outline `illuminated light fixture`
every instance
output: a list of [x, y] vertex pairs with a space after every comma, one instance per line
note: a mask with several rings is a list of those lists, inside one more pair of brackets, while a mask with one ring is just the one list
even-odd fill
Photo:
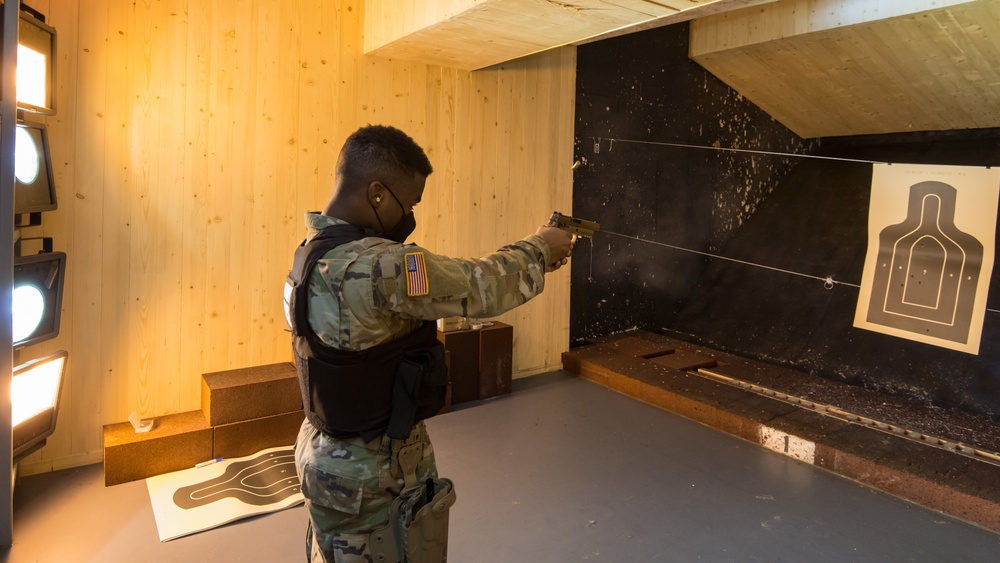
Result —
[[13, 454], [15, 462], [40, 448], [55, 430], [63, 377], [68, 356], [67, 351], [60, 351], [49, 356], [28, 362], [14, 368], [11, 386]]
[[40, 146], [24, 128], [18, 127], [15, 131], [15, 175], [18, 181], [24, 184], [32, 184], [38, 179], [40, 154]]
[[13, 306], [12, 310], [13, 320], [13, 340], [17, 342], [24, 341], [35, 332], [41, 323], [44, 313], [44, 296], [38, 288], [30, 285], [22, 285], [13, 289]]
[[18, 40], [16, 82], [16, 99], [18, 108], [28, 111], [48, 115], [55, 115], [55, 82], [56, 32], [54, 28], [45, 24], [43, 15], [35, 10], [22, 4], [18, 29]]
[[12, 302], [13, 334], [13, 347], [19, 348], [56, 337], [59, 331], [66, 256], [64, 252], [44, 252], [39, 254], [14, 258]]
[[15, 215], [45, 212], [55, 210], [57, 206], [56, 192], [46, 125], [27, 121], [18, 121], [15, 131], [15, 185], [14, 208]]

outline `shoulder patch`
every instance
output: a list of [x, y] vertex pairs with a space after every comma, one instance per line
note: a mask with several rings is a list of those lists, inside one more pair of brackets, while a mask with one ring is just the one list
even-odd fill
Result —
[[412, 252], [405, 255], [407, 279], [407, 293], [409, 297], [427, 295], [429, 291], [428, 280], [423, 252]]

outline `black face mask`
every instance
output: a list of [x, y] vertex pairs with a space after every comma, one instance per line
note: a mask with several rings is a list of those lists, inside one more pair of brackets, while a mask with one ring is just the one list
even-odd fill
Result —
[[[404, 215], [394, 227], [387, 232], [382, 224], [376, 208], [372, 206], [382, 232], [379, 236], [386, 239], [402, 244], [410, 235], [415, 230], [416, 224], [415, 218], [412, 211]], [[392, 190], [386, 186], [386, 188], [392, 196], [397, 202], [401, 209], [403, 209], [402, 203], [397, 198]]]
[[380, 237], [403, 244], [410, 235], [415, 230], [416, 224], [415, 218], [412, 211], [402, 217], [395, 227], [389, 231], [383, 233]]

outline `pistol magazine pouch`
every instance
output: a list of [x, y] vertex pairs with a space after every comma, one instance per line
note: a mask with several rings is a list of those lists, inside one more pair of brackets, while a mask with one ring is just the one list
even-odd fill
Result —
[[452, 481], [445, 477], [428, 481], [433, 487], [433, 498], [427, 502], [428, 484], [421, 483], [403, 490], [391, 504], [389, 520], [385, 526], [372, 532], [369, 538], [369, 548], [375, 563], [444, 563], [447, 559], [449, 513], [457, 498]]

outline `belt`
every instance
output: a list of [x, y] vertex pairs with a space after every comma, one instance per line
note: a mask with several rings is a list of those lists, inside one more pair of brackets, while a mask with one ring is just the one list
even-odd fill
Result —
[[[404, 440], [394, 440], [390, 438], [385, 434], [378, 436], [367, 442], [359, 435], [346, 438], [339, 438], [344, 442], [361, 447], [372, 452], [376, 452], [383, 449], [387, 452], [393, 447], [397, 452], [399, 448], [421, 442], [425, 435], [425, 424], [421, 421], [414, 425], [413, 429], [408, 437]], [[394, 442], [398, 444], [394, 446]]]

